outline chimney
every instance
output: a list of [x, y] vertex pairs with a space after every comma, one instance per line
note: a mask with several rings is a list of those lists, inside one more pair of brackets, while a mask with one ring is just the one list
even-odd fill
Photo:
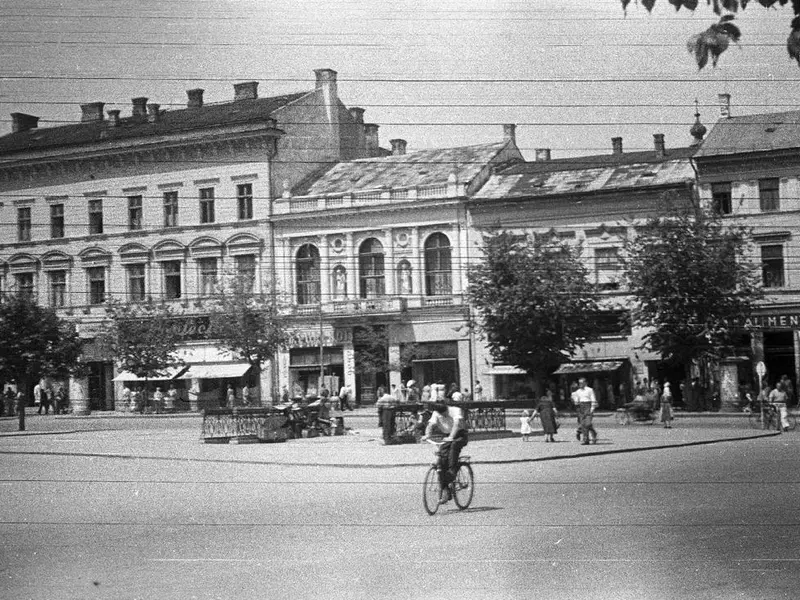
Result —
[[728, 93], [718, 93], [718, 99], [720, 106], [720, 114], [722, 118], [731, 118], [731, 105], [730, 107], [731, 95]]
[[234, 101], [257, 99], [258, 95], [257, 91], [258, 85], [258, 81], [249, 81], [247, 82], [242, 82], [234, 84]]
[[363, 117], [365, 112], [365, 108], [355, 107], [351, 107], [349, 110], [351, 116], [355, 122], [355, 123], [362, 124], [364, 123]]
[[100, 102], [92, 102], [94, 103], [81, 104], [82, 115], [81, 122], [91, 122], [104, 120], [104, 113], [103, 111], [104, 103]]
[[159, 122], [160, 118], [160, 114], [159, 109], [160, 109], [160, 105], [156, 103], [151, 103], [147, 105], [148, 113], [148, 121], [154, 123]]
[[370, 123], [364, 125], [365, 139], [365, 149], [367, 157], [374, 157], [379, 156], [380, 152], [378, 129], [379, 129], [379, 125]]
[[187, 90], [187, 108], [199, 108], [203, 106], [203, 96], [204, 90], [199, 88], [195, 88], [197, 89]]
[[132, 115], [135, 117], [145, 117], [147, 114], [147, 97], [138, 97], [132, 99]]
[[406, 140], [400, 139], [391, 139], [390, 143], [392, 147], [392, 155], [396, 156], [405, 155], [406, 153], [406, 148], [407, 144]]
[[551, 160], [551, 149], [547, 148], [536, 148], [535, 151], [535, 162], [545, 162]]
[[504, 141], [509, 142], [516, 144], [516, 124], [503, 124], [503, 137]]
[[654, 145], [655, 153], [657, 158], [661, 159], [665, 158], [665, 147], [664, 134], [659, 133], [653, 135], [654, 139]]
[[109, 117], [109, 125], [113, 127], [118, 127], [120, 124], [120, 109], [114, 109], [112, 110], [108, 110], [107, 113]]
[[623, 137], [614, 137], [611, 139], [612, 143], [612, 155], [623, 155]]
[[15, 133], [27, 131], [38, 127], [38, 123], [39, 117], [21, 113], [11, 113], [12, 121], [12, 132]]
[[314, 70], [316, 77], [316, 90], [323, 90], [330, 94], [330, 98], [332, 99], [337, 97], [337, 72], [331, 69], [318, 69]]

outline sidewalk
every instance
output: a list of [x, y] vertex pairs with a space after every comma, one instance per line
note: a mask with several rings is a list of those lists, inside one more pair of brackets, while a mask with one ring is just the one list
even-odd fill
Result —
[[[200, 436], [200, 420], [194, 415], [147, 416], [92, 419], [88, 417], [30, 417], [27, 432], [11, 432], [6, 418], [0, 426], [0, 452], [12, 452], [93, 456], [123, 459], [276, 465], [289, 467], [390, 468], [427, 465], [432, 461], [433, 448], [427, 444], [383, 445], [373, 409], [361, 409], [358, 414], [348, 412], [345, 417], [349, 435], [291, 440], [283, 443], [234, 445], [226, 444], [204, 444]], [[655, 425], [617, 426], [611, 414], [599, 415], [595, 422], [599, 433], [597, 445], [581, 445], [576, 439], [572, 420], [566, 418], [555, 443], [545, 443], [541, 434], [533, 436], [529, 442], [523, 442], [519, 436], [490, 439], [473, 439], [464, 451], [477, 464], [503, 464], [570, 459], [595, 455], [650, 451], [674, 447], [720, 443], [780, 435], [776, 432], [764, 432], [749, 428], [747, 420], [731, 415], [732, 419], [707, 419], [702, 416], [680, 416], [671, 430]], [[800, 432], [785, 434], [787, 440], [800, 440]], [[47, 432], [42, 430], [45, 425], [52, 425]]]

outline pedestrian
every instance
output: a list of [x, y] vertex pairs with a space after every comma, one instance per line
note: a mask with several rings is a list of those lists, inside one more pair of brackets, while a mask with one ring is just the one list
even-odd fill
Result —
[[476, 380], [473, 390], [473, 395], [474, 401], [478, 402], [483, 401], [483, 388], [479, 380]]
[[245, 383], [242, 388], [241, 395], [242, 393], [242, 402], [244, 406], [250, 406], [250, 392], [248, 387]]
[[396, 398], [384, 390], [384, 391], [376, 403], [378, 407], [380, 423], [382, 430], [384, 443], [388, 444], [392, 443], [394, 435], [395, 427], [394, 418], [395, 414], [394, 407], [396, 403]]
[[282, 404], [287, 404], [289, 403], [291, 398], [290, 395], [287, 385], [283, 385], [281, 390], [280, 399]]
[[4, 398], [5, 410], [4, 412], [6, 416], [15, 416], [16, 412], [15, 403], [15, 394], [11, 387], [6, 387], [4, 394]]
[[128, 394], [130, 401], [129, 410], [132, 412], [137, 412], [139, 409], [138, 392], [136, 388], [130, 389]]
[[325, 383], [322, 383], [319, 390], [319, 398], [324, 402], [328, 400], [330, 396], [330, 391], [327, 387]]
[[457, 404], [463, 402], [463, 396], [461, 392], [457, 388], [452, 392], [450, 400], [451, 404]]
[[522, 414], [520, 418], [520, 431], [523, 442], [528, 442], [530, 435], [532, 432], [532, 425], [531, 423], [533, 418], [528, 410], [523, 410]]
[[156, 414], [161, 414], [164, 400], [164, 394], [161, 387], [156, 387], [153, 397], [154, 410]]
[[692, 410], [701, 411], [705, 410], [705, 402], [703, 388], [698, 377], [694, 377], [690, 386], [691, 408]]
[[[53, 405], [53, 392], [52, 387], [48, 385], [44, 390], [44, 392], [42, 400], [45, 405], [45, 414], [48, 414], [50, 409]], [[55, 415], [55, 408], [54, 413]]]
[[407, 381], [407, 402], [410, 404], [415, 404], [419, 403], [420, 399], [420, 392], [414, 379]]
[[38, 408], [37, 414], [41, 415], [43, 406], [42, 403], [42, 389], [40, 383], [37, 383], [34, 387], [33, 391], [34, 397], [34, 403]]
[[342, 411], [349, 410], [353, 410], [350, 404], [350, 388], [348, 384], [344, 383], [340, 388], [338, 396], [338, 410]]
[[465, 402], [471, 402], [472, 400], [472, 396], [468, 388], [465, 387], [463, 392], [462, 395], [462, 401]]
[[669, 382], [665, 382], [661, 398], [660, 419], [665, 428], [672, 428], [673, 412], [672, 408], [673, 402], [673, 398]]
[[788, 431], [789, 424], [788, 419], [787, 401], [788, 397], [785, 391], [783, 381], [779, 380], [776, 384], [775, 387], [769, 394], [768, 400], [775, 407], [780, 418], [779, 430], [783, 432]]
[[432, 389], [430, 385], [424, 385], [421, 392], [420, 399], [420, 403], [425, 404], [431, 402]]
[[787, 398], [787, 406], [794, 404], [794, 387], [791, 380], [785, 373], [781, 378], [781, 382], [783, 383], [783, 389], [786, 394]]
[[176, 406], [179, 399], [179, 395], [177, 390], [174, 385], [175, 384], [170, 384], [165, 398], [165, 411], [170, 412], [174, 411]]
[[232, 385], [228, 383], [226, 394], [226, 404], [228, 408], [234, 408], [235, 404], [235, 391]]
[[545, 442], [555, 442], [554, 437], [558, 430], [558, 426], [556, 418], [558, 413], [553, 401], [552, 396], [548, 394], [541, 397], [535, 410], [531, 418], [539, 416], [545, 436]]
[[63, 386], [63, 384], [59, 384], [59, 385], [55, 392], [54, 397], [54, 414], [61, 414], [65, 409], [65, 396]]
[[578, 388], [573, 395], [574, 400], [577, 408], [581, 426], [582, 445], [588, 445], [591, 438], [591, 443], [596, 444], [597, 437], [597, 433], [593, 425], [593, 414], [597, 406], [596, 398], [593, 389], [587, 386], [587, 380], [582, 376], [578, 381]]

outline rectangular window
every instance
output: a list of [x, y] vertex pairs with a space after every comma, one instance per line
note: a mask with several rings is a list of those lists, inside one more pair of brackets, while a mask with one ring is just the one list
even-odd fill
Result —
[[236, 256], [235, 259], [236, 273], [241, 277], [243, 284], [243, 291], [252, 292], [254, 288], [254, 284], [256, 277], [256, 263], [254, 255], [243, 255], [241, 256]]
[[632, 332], [632, 326], [631, 315], [629, 311], [619, 310], [603, 311], [595, 315], [593, 319], [597, 333], [601, 336], [618, 337], [629, 336]]
[[181, 282], [181, 265], [180, 261], [166, 261], [162, 263], [164, 282], [164, 291], [166, 299], [176, 299], [180, 298], [182, 293]]
[[103, 232], [103, 203], [102, 199], [97, 199], [93, 200], [90, 200], [88, 204], [89, 220], [89, 235], [102, 234]]
[[252, 184], [248, 183], [237, 185], [238, 220], [242, 220], [253, 219], [253, 207]]
[[55, 239], [56, 238], [64, 238], [64, 204], [52, 204], [50, 207], [50, 237]]
[[144, 300], [146, 291], [145, 282], [145, 265], [140, 264], [126, 266], [127, 273], [128, 291], [129, 300], [134, 302]]
[[617, 247], [609, 247], [605, 248], [595, 248], [595, 271], [596, 283], [601, 290], [614, 290], [619, 288], [619, 283], [618, 278], [620, 269], [620, 265]]
[[18, 217], [17, 221], [18, 227], [18, 241], [31, 241], [31, 207], [20, 207], [18, 210]]
[[66, 272], [62, 270], [57, 271], [51, 271], [48, 273], [49, 283], [49, 302], [51, 307], [64, 307], [66, 304]]
[[759, 180], [759, 191], [760, 207], [762, 212], [775, 211], [780, 210], [779, 185], [779, 178], [767, 178]]
[[199, 190], [200, 206], [200, 223], [211, 223], [215, 222], [214, 207], [214, 188], [203, 188]]
[[103, 304], [106, 299], [106, 267], [92, 267], [87, 269], [87, 275], [89, 286], [89, 304], [94, 305]]
[[779, 244], [777, 245], [761, 245], [761, 251], [762, 273], [762, 280], [764, 288], [779, 288], [784, 287], [784, 269], [783, 246]]
[[140, 195], [128, 197], [128, 230], [138, 230], [142, 229], [143, 223], [143, 219], [142, 196]]
[[199, 269], [200, 291], [201, 296], [209, 296], [214, 294], [217, 282], [217, 258], [202, 258], [198, 260]]
[[732, 214], [732, 195], [730, 182], [712, 184], [711, 190], [712, 192], [712, 208], [715, 213], [721, 215], [727, 215]]
[[15, 274], [15, 284], [17, 293], [23, 296], [32, 297], [34, 293], [34, 274], [29, 272], [27, 273], [21, 273]]
[[164, 205], [164, 227], [176, 227], [178, 224], [178, 191], [169, 191], [164, 193], [163, 197]]

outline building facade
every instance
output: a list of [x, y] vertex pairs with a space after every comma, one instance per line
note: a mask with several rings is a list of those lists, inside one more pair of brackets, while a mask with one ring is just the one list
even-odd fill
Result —
[[[222, 273], [233, 271], [253, 276], [256, 286], [271, 285], [276, 277], [272, 214], [274, 196], [303, 181], [331, 163], [379, 154], [376, 126], [363, 123], [363, 109], [347, 109], [338, 98], [336, 71], [319, 69], [313, 89], [283, 96], [259, 97], [257, 82], [235, 83], [233, 100], [211, 104], [204, 101], [202, 89], [188, 90], [186, 108], [168, 111], [142, 97], [132, 99], [131, 114], [123, 117], [118, 109], [105, 112], [101, 101], [82, 105], [81, 123], [39, 129], [37, 117], [14, 112], [12, 133], [0, 138], [0, 258], [0, 292], [29, 294], [76, 324], [82, 337], [92, 341], [103, 327], [106, 298], [135, 302], [150, 298], [168, 300], [185, 316], [183, 355], [190, 368], [178, 382], [192, 408], [215, 405], [228, 383], [271, 392], [259, 374], [204, 339], [205, 318], [199, 301], [212, 294]], [[88, 402], [96, 409], [112, 409], [124, 383], [136, 385], [135, 376], [119, 372], [100, 348], [90, 342], [85, 352], [91, 376], [70, 381], [70, 398], [74, 403]]]

